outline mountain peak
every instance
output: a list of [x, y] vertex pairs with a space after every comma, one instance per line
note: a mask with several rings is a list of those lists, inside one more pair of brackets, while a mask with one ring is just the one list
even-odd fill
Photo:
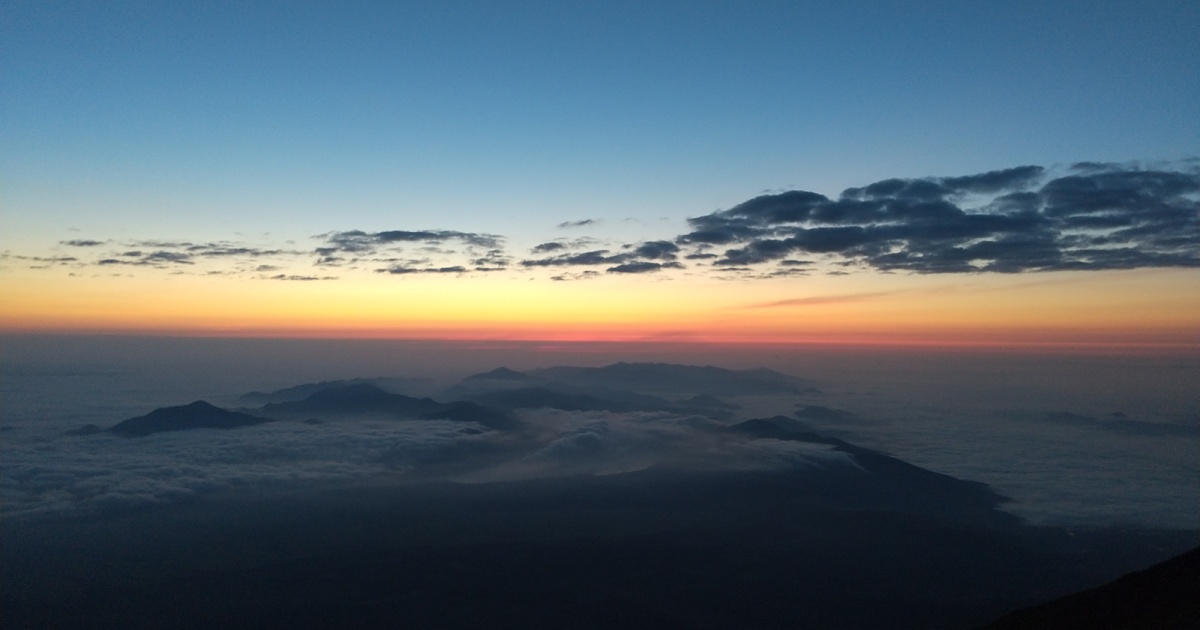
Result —
[[143, 437], [160, 432], [207, 428], [228, 429], [268, 422], [268, 419], [252, 416], [244, 413], [225, 410], [202, 400], [198, 400], [186, 405], [159, 408], [143, 416], [127, 419], [108, 429], [109, 432], [128, 437]]
[[527, 374], [504, 367], [499, 367], [490, 371], [466, 377], [464, 380], [512, 380], [525, 381], [531, 379]]

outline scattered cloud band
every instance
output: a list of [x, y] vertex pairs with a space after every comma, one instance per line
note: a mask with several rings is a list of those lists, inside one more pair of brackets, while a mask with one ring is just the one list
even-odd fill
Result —
[[[99, 252], [95, 257], [2, 253], [0, 257], [38, 267], [152, 268], [181, 273], [245, 275], [267, 279], [334, 278], [317, 272], [331, 268], [360, 269], [396, 277], [417, 274], [465, 275], [503, 271], [558, 270], [552, 280], [592, 278], [601, 273], [567, 273], [570, 269], [595, 267], [611, 274], [641, 274], [683, 269], [724, 278], [773, 278], [823, 273], [839, 275], [859, 270], [928, 274], [1106, 270], [1154, 267], [1200, 267], [1200, 160], [1164, 165], [1077, 162], [1051, 176], [1051, 169], [1031, 164], [965, 176], [886, 179], [845, 190], [836, 198], [803, 189], [760, 195], [727, 209], [687, 219], [688, 231], [670, 239], [617, 244], [588, 237], [549, 240], [531, 247], [527, 258], [516, 259], [508, 252], [504, 235], [453, 230], [334, 231], [314, 236], [318, 243], [310, 249], [284, 249], [221, 241], [204, 243], [166, 240], [109, 241], [82, 238], [60, 241], [59, 246]], [[595, 225], [596, 218], [558, 223], [558, 229]]]

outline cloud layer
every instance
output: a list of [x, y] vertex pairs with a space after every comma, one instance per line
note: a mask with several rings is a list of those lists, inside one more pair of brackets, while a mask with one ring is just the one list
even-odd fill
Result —
[[[676, 270], [751, 278], [869, 270], [922, 273], [1004, 273], [1200, 266], [1200, 162], [1193, 160], [1167, 166], [1079, 162], [1053, 176], [1045, 167], [1029, 165], [964, 176], [888, 179], [845, 190], [836, 199], [811, 191], [795, 190], [759, 196], [724, 210], [687, 219], [687, 231], [670, 239], [612, 242], [586, 236], [541, 242], [520, 259], [509, 251], [505, 235], [449, 230], [334, 231], [314, 236], [315, 246], [276, 247], [230, 242], [64, 240], [58, 244], [72, 255], [3, 253], [3, 258], [35, 268], [160, 269], [176, 273], [231, 274], [279, 280], [337, 279], [329, 270], [366, 271], [393, 277], [421, 274], [460, 276], [494, 272], [525, 273], [549, 269], [556, 280], [583, 279], [608, 274], [644, 274]], [[591, 229], [597, 220], [561, 221], [557, 229]]]
[[1117, 269], [1200, 266], [1200, 175], [1197, 171], [1145, 170], [1125, 166], [1082, 163], [1072, 166], [1071, 173], [1039, 185], [1046, 171], [1040, 166], [1025, 166], [962, 177], [883, 180], [860, 188], [847, 189], [836, 200], [805, 190], [756, 197], [729, 209], [688, 220], [692, 230], [676, 240], [703, 250], [723, 248], [711, 264], [720, 267], [746, 267], [787, 260], [791, 255], [821, 256], [839, 265], [927, 273], [1000, 272]]

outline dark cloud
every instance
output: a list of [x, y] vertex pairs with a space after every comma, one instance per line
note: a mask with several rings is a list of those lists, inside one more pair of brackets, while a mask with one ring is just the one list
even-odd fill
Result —
[[572, 221], [567, 221], [557, 224], [556, 227], [560, 229], [583, 227], [594, 225], [599, 221], [592, 219], [582, 219], [584, 220]]
[[[349, 230], [318, 235], [325, 243], [313, 251], [318, 257], [315, 264], [319, 266], [337, 266], [355, 262], [386, 263], [386, 267], [376, 268], [374, 272], [397, 275], [436, 273], [465, 273], [469, 271], [487, 272], [507, 269], [512, 261], [503, 248], [503, 238], [497, 235], [446, 230], [423, 230], [417, 231], [395, 230], [369, 233], [359, 230]], [[400, 253], [404, 244], [416, 245], [414, 252], [441, 258], [436, 263], [428, 259], [401, 259], [386, 255]], [[462, 250], [448, 249], [441, 245], [454, 241], [466, 245]]]
[[531, 248], [530, 253], [534, 255], [545, 254], [588, 248], [594, 248], [601, 242], [597, 239], [589, 237], [582, 237], [571, 240], [556, 240], [542, 243]]
[[115, 265], [149, 266], [160, 267], [179, 264], [190, 265], [194, 264], [191, 254], [161, 250], [148, 253], [136, 250], [118, 254], [126, 259], [108, 258], [99, 260], [96, 264], [104, 266]]
[[[611, 265], [606, 271], [612, 273], [644, 273], [669, 268], [684, 268], [676, 260], [681, 249], [678, 244], [668, 241], [649, 241], [636, 244], [624, 245], [621, 253], [613, 253], [608, 249], [593, 250], [571, 254], [564, 254], [548, 258], [522, 260], [520, 264], [525, 268], [540, 267], [561, 267]], [[558, 251], [565, 248], [551, 247], [547, 251]], [[562, 276], [555, 279], [568, 279]]]
[[409, 266], [401, 264], [374, 270], [378, 273], [385, 273], [393, 275], [421, 274], [426, 273], [444, 274], [445, 273], [464, 273], [468, 270], [462, 266], [428, 267]]
[[793, 267], [780, 267], [763, 275], [766, 277], [773, 278], [783, 277], [806, 276], [810, 274], [811, 270]]
[[1121, 164], [1104, 162], [1082, 161], [1071, 164], [1071, 169], [1077, 171], [1100, 171], [1117, 170], [1123, 167]]
[[944, 186], [961, 193], [996, 193], [1017, 188], [1023, 188], [1033, 184], [1042, 177], [1045, 171], [1044, 167], [1031, 165], [1001, 170], [991, 171], [985, 173], [969, 176], [943, 178], [940, 183]]
[[564, 243], [558, 242], [547, 242], [535, 246], [530, 250], [532, 254], [544, 254], [562, 250], [567, 247]]
[[572, 273], [568, 272], [555, 275], [550, 278], [553, 281], [560, 281], [583, 280], [599, 277], [601, 274], [594, 270], [585, 270], [578, 273]]
[[71, 256], [50, 256], [48, 257], [36, 256], [17, 255], [6, 252], [0, 255], [0, 258], [20, 260], [33, 262], [59, 264], [65, 264], [78, 262], [78, 258]]
[[450, 241], [457, 241], [472, 246], [490, 249], [502, 248], [502, 238], [497, 235], [464, 232], [449, 230], [428, 230], [414, 231], [394, 230], [370, 233], [358, 230], [326, 233], [318, 238], [324, 238], [326, 246], [316, 250], [319, 255], [327, 255], [338, 251], [354, 253], [370, 253], [386, 247], [404, 243], [438, 244]]
[[672, 262], [662, 263], [646, 261], [638, 261], [618, 265], [607, 269], [607, 273], [646, 273], [658, 271], [667, 268], [682, 268], [682, 265], [676, 262]]
[[337, 280], [337, 278], [333, 276], [293, 275], [295, 274], [279, 274], [268, 277], [272, 280], [299, 281]]
[[[847, 189], [837, 200], [803, 190], [756, 197], [727, 210], [689, 219], [691, 231], [676, 238], [676, 244], [697, 249], [687, 259], [714, 258], [706, 249], [715, 245], [733, 245], [712, 263], [724, 268], [741, 268], [787, 259], [794, 254], [824, 254], [836, 263], [926, 273], [1001, 272], [1200, 266], [1200, 170], [1144, 170], [1137, 167], [1094, 163], [1078, 163], [1070, 175], [1055, 178], [1038, 187], [1046, 172], [1041, 166], [1025, 166], [960, 177], [882, 180], [864, 187]], [[962, 200], [983, 195], [994, 196], [969, 207]]]
[[493, 249], [485, 252], [477, 257], [471, 259], [470, 263], [476, 267], [475, 271], [493, 271], [506, 269], [511, 263], [511, 258], [507, 256], [504, 250], [500, 249]]
[[129, 243], [130, 246], [154, 249], [187, 249], [196, 245], [190, 242], [184, 241], [145, 240]]
[[140, 261], [146, 264], [165, 263], [193, 264], [192, 257], [190, 254], [176, 252], [162, 251], [157, 251], [152, 253], [144, 255]]
[[213, 257], [249, 257], [278, 256], [287, 253], [299, 253], [297, 252], [288, 252], [278, 249], [266, 249], [209, 243], [189, 246], [186, 251], [196, 256]]
[[740, 215], [736, 212], [740, 206], [728, 211], [688, 219], [689, 224], [694, 230], [675, 239], [679, 244], [704, 245], [723, 245], [751, 239], [770, 232], [764, 227], [759, 227], [753, 218]]
[[576, 254], [564, 255], [551, 258], [522, 260], [521, 265], [525, 267], [566, 266], [617, 264], [628, 260], [629, 255], [625, 254], [610, 255], [609, 250], [594, 250]]
[[678, 245], [668, 241], [652, 241], [643, 243], [634, 248], [631, 254], [633, 257], [652, 260], [658, 260], [671, 261], [675, 260], [680, 249]]
[[[119, 245], [127, 249], [105, 252], [95, 260], [78, 265], [146, 267], [161, 269], [172, 269], [175, 274], [183, 265], [194, 265], [204, 260], [226, 260], [236, 266], [223, 269], [211, 269], [195, 272], [207, 275], [235, 275], [264, 270], [259, 267], [268, 267], [272, 270], [277, 269], [276, 265], [250, 263], [256, 259], [276, 259], [306, 254], [300, 251], [257, 247], [224, 241], [199, 243], [189, 241], [151, 240], [125, 241]], [[60, 242], [67, 245], [82, 247], [96, 247], [110, 242], [85, 239]]]

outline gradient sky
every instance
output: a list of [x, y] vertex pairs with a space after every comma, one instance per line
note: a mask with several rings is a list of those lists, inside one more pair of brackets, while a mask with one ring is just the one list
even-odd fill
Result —
[[0, 14], [0, 326], [5, 331], [105, 331], [138, 333], [633, 340], [856, 341], [915, 343], [1148, 343], [1197, 348], [1200, 339], [1200, 3], [898, 2], [894, 3], [528, 2], [359, 3], [354, 8], [318, 3], [7, 2]]

